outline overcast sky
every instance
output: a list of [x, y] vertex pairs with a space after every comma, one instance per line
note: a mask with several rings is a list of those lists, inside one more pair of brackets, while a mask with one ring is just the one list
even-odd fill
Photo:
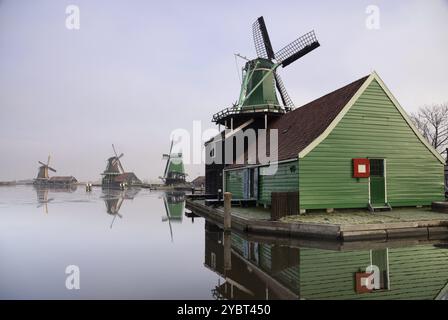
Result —
[[[322, 47], [280, 71], [289, 93], [296, 105], [302, 105], [376, 70], [404, 108], [410, 113], [421, 105], [448, 101], [448, 1], [260, 1], [112, 1], [0, 0], [0, 180], [32, 178], [37, 174], [37, 160], [44, 161], [50, 153], [53, 165], [60, 175], [73, 175], [80, 180], [97, 180], [112, 152], [111, 143], [126, 155], [121, 159], [126, 170], [133, 171], [142, 179], [154, 179], [161, 175], [164, 167], [161, 154], [168, 151], [170, 134], [174, 129], [183, 128], [191, 131], [194, 120], [201, 120], [203, 129], [214, 126], [210, 121], [212, 114], [230, 105], [239, 96], [239, 78], [233, 53], [239, 53], [251, 58], [255, 56], [251, 25], [258, 16], [263, 15], [275, 50], [314, 28]], [[80, 7], [80, 30], [68, 30], [65, 25], [66, 7], [69, 3]], [[366, 29], [366, 6], [374, 4], [380, 9], [380, 30]], [[203, 173], [203, 166], [186, 166], [191, 178]]]

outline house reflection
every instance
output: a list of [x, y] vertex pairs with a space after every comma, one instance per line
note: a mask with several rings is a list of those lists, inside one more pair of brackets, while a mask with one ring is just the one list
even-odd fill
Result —
[[[325, 243], [314, 242], [311, 246], [292, 246], [280, 244], [278, 240], [269, 240], [259, 237], [243, 235], [233, 232], [229, 236], [231, 240], [231, 269], [226, 270], [225, 251], [225, 234], [213, 224], [206, 222], [205, 229], [205, 253], [204, 262], [205, 266], [218, 274], [221, 278], [212, 293], [216, 299], [448, 299], [448, 246], [435, 243], [413, 241], [407, 243], [375, 243], [346, 249], [343, 245], [334, 250], [330, 250]], [[362, 276], [371, 276], [372, 286], [368, 291], [363, 285]], [[376, 266], [378, 271], [372, 272], [370, 266]], [[373, 275], [378, 275], [374, 282]]]
[[113, 216], [110, 226], [111, 229], [115, 221], [116, 217], [122, 218], [122, 216], [119, 212], [124, 201], [125, 200], [131, 200], [140, 192], [140, 188], [131, 188], [123, 190], [105, 188], [101, 190], [103, 193], [102, 197], [105, 203], [106, 207], [106, 212]]
[[49, 198], [50, 191], [52, 193], [71, 193], [76, 191], [77, 190], [77, 186], [76, 184], [72, 184], [70, 185], [52, 185], [51, 187], [47, 185], [46, 186], [42, 185], [33, 185], [34, 190], [35, 189], [37, 197], [37, 208], [43, 207], [46, 214], [48, 214], [48, 203], [54, 200], [54, 198]]
[[162, 222], [168, 222], [170, 233], [171, 241], [173, 241], [173, 236], [172, 223], [181, 223], [182, 221], [185, 209], [185, 192], [173, 191], [175, 192], [167, 192], [163, 195], [163, 199], [165, 208], [166, 215], [162, 217]]

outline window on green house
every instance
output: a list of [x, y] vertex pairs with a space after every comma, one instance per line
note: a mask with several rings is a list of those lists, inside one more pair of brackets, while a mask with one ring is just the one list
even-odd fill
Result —
[[384, 160], [382, 159], [370, 159], [370, 175], [372, 176], [376, 176], [383, 177], [384, 175]]

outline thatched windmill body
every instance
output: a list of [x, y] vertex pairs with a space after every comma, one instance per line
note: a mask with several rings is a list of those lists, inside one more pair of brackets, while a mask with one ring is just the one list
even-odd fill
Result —
[[55, 172], [57, 171], [53, 168], [49, 166], [50, 160], [50, 154], [48, 157], [47, 163], [44, 163], [40, 161], [37, 162], [41, 165], [38, 170], [38, 174], [36, 178], [35, 180], [34, 178], [34, 184], [46, 184], [48, 183], [50, 179], [49, 175], [49, 171]]

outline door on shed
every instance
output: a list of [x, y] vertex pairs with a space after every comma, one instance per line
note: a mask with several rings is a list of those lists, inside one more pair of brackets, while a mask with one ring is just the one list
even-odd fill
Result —
[[385, 174], [385, 163], [384, 159], [370, 159], [370, 203], [373, 205], [379, 205], [383, 206], [386, 202], [386, 197]]
[[244, 170], [243, 183], [243, 189], [244, 199], [257, 199], [258, 197], [258, 168], [249, 168]]

